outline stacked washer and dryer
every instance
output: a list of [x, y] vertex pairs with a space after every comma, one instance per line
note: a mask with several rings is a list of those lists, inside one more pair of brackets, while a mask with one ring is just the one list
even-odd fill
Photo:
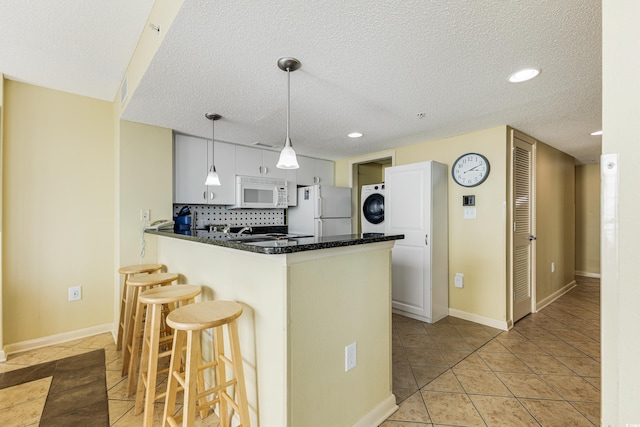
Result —
[[384, 212], [384, 183], [379, 184], [363, 185], [361, 188], [361, 229], [362, 233], [385, 233]]

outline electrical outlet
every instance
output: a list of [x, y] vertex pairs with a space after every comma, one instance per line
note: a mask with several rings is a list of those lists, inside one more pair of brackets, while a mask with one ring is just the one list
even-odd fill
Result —
[[457, 288], [463, 288], [464, 286], [464, 274], [460, 273], [456, 273], [454, 279], [454, 286]]
[[357, 358], [356, 351], [356, 344], [355, 342], [351, 344], [350, 344], [345, 347], [345, 372], [346, 372], [356, 367], [356, 362]]
[[73, 287], [69, 287], [68, 290], [68, 301], [76, 301], [81, 300], [81, 288], [80, 286], [77, 286]]
[[150, 219], [150, 209], [141, 209], [140, 214], [140, 219], [144, 221], [149, 221]]
[[554, 273], [555, 271], [555, 262], [552, 262], [551, 265], [551, 272]]

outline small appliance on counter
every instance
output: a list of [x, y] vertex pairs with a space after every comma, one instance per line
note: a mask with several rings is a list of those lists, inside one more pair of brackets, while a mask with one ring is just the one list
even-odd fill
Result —
[[336, 235], [352, 234], [351, 221], [351, 188], [345, 187], [337, 187], [322, 185], [312, 185], [314, 186], [301, 187], [297, 189], [298, 205], [288, 209], [288, 233], [304, 235], [313, 235], [317, 237]]
[[191, 229], [192, 220], [190, 208], [188, 206], [184, 206], [178, 213], [176, 217], [174, 217], [174, 232], [179, 233], [187, 231]]

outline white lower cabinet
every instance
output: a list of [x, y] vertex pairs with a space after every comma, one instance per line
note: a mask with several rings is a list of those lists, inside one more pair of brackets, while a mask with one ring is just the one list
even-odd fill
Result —
[[396, 313], [430, 323], [436, 322], [448, 315], [448, 224], [447, 165], [432, 161], [385, 168], [385, 233], [404, 234], [405, 239], [396, 241], [392, 253], [392, 309]]
[[174, 203], [181, 204], [204, 204], [231, 205], [235, 203], [235, 145], [226, 143], [216, 142], [214, 155], [216, 167], [222, 186], [205, 186], [204, 183], [212, 161], [212, 142], [206, 139], [180, 134], [174, 134]]

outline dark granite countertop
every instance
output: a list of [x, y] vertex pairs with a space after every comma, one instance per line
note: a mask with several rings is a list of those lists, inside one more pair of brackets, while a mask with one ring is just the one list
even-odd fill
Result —
[[[193, 230], [176, 233], [172, 231], [157, 231], [147, 230], [146, 233], [203, 243], [262, 254], [283, 254], [364, 244], [404, 239], [404, 235], [400, 234], [390, 235], [379, 233], [370, 233], [319, 237], [309, 236], [295, 237], [288, 235], [280, 237], [276, 240], [253, 241], [233, 241], [227, 236], [220, 232], [212, 232], [204, 230]], [[255, 236], [247, 235], [243, 237], [252, 240]]]

